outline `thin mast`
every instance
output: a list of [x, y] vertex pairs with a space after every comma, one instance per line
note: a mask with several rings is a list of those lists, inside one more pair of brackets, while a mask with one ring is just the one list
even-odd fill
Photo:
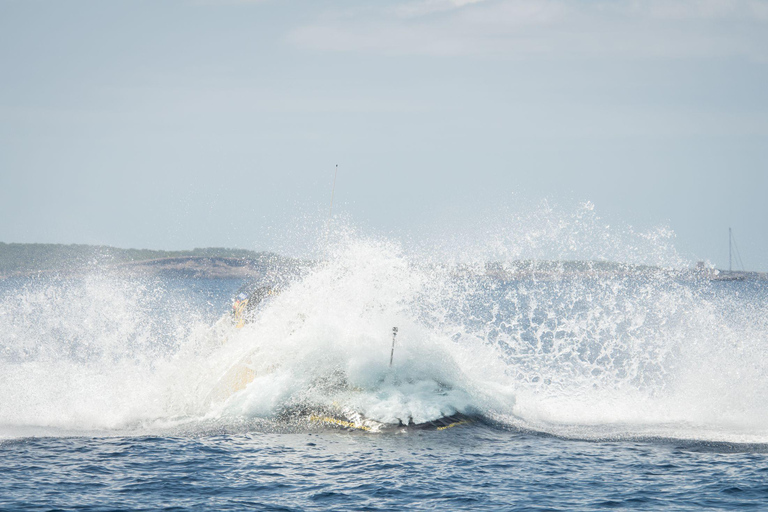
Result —
[[732, 270], [732, 231], [730, 227], [729, 228], [729, 272], [733, 271]]
[[391, 352], [389, 366], [392, 367], [395, 344], [395, 342], [396, 336], [398, 332], [398, 327], [393, 327], [392, 332], [393, 334]]

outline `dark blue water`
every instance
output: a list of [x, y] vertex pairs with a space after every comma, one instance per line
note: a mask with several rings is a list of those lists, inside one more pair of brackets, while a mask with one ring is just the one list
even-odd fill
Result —
[[[338, 291], [333, 278], [312, 276], [264, 310], [255, 328], [221, 337], [209, 327], [230, 310], [230, 298], [242, 282], [234, 280], [141, 279], [110, 276], [0, 281], [0, 510], [646, 510], [768, 510], [768, 420], [766, 416], [766, 285], [759, 282], [714, 283], [632, 277], [615, 280], [491, 282], [485, 279], [460, 280], [400, 267], [386, 260], [373, 271], [345, 267]], [[438, 431], [360, 432], [307, 421], [339, 373], [359, 388], [372, 415], [449, 406], [478, 415], [475, 423]], [[238, 343], [255, 345], [270, 361], [270, 371], [220, 404], [205, 401], [206, 370]], [[461, 391], [459, 403], [445, 395], [411, 397], [402, 395], [418, 387], [394, 387], [358, 378], [362, 374], [389, 371], [407, 385], [437, 379]], [[401, 325], [395, 370], [387, 370], [390, 325]], [[497, 361], [474, 357], [479, 350], [450, 352], [450, 346], [492, 347]]]
[[765, 510], [768, 505], [768, 455], [765, 447], [667, 441], [588, 442], [475, 426], [448, 431], [398, 435], [362, 435], [346, 432], [286, 434], [251, 433], [174, 436], [25, 438], [0, 443], [0, 509], [5, 510], [422, 510], [703, 510]]

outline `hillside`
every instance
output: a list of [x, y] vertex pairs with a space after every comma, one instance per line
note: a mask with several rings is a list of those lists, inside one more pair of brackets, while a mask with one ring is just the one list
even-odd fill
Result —
[[257, 273], [267, 265], [280, 265], [292, 262], [292, 260], [272, 253], [226, 248], [199, 248], [183, 251], [170, 251], [139, 249], [124, 249], [107, 246], [99, 246], [79, 244], [36, 244], [4, 243], [0, 242], [0, 277], [5, 277], [43, 273], [79, 273], [96, 269], [117, 269], [140, 272], [156, 272], [172, 273], [193, 277], [247, 277]]

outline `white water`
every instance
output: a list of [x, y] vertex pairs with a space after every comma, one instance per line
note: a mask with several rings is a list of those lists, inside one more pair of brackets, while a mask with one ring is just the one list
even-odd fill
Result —
[[[350, 235], [335, 245], [328, 260], [312, 269], [263, 307], [255, 321], [238, 330], [222, 321], [214, 328], [199, 308], [162, 282], [95, 274], [84, 279], [61, 279], [18, 286], [4, 292], [0, 304], [0, 435], [11, 436], [51, 433], [136, 432], [213, 422], [224, 425], [257, 418], [276, 422], [339, 402], [384, 423], [409, 418], [418, 423], [456, 412], [477, 413], [504, 426], [530, 429], [576, 438], [669, 437], [736, 442], [768, 443], [768, 363], [764, 358], [768, 320], [765, 289], [755, 291], [742, 284], [694, 284], [678, 280], [675, 273], [637, 272], [626, 276], [577, 278], [564, 274], [506, 284], [485, 276], [485, 265], [437, 265], [422, 254], [408, 256], [396, 242]], [[231, 367], [244, 359], [254, 367], [257, 377], [243, 390], [231, 396], [212, 396], [220, 377]], [[399, 327], [393, 368], [388, 368], [392, 326]], [[651, 239], [648, 255], [658, 258], [657, 243]], [[610, 231], [600, 231], [600, 238], [610, 238]]]

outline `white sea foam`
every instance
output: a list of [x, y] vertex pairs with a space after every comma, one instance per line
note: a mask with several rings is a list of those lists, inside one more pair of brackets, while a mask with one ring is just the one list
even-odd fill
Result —
[[[16, 436], [24, 433], [108, 431], [135, 432], [215, 421], [223, 425], [256, 419], [278, 422], [341, 405], [380, 422], [424, 422], [457, 412], [481, 415], [500, 424], [578, 438], [665, 437], [768, 443], [768, 364], [764, 357], [768, 319], [765, 289], [754, 283], [713, 284], [693, 281], [674, 271], [632, 267], [607, 272], [594, 265], [579, 274], [563, 264], [505, 283], [497, 271], [521, 268], [513, 261], [497, 260], [491, 273], [484, 261], [438, 264], [425, 254], [406, 254], [396, 242], [353, 235], [338, 237], [327, 258], [297, 279], [262, 307], [252, 322], [237, 330], [226, 318], [214, 326], [178, 290], [172, 291], [162, 282], [96, 275], [83, 279], [62, 279], [5, 288], [0, 299], [0, 397], [0, 433]], [[238, 392], [220, 392], [221, 377], [245, 362], [254, 379]], [[392, 368], [389, 364], [392, 328], [399, 327]], [[647, 237], [653, 259], [659, 256], [658, 241]], [[612, 235], [593, 226], [598, 242]]]

